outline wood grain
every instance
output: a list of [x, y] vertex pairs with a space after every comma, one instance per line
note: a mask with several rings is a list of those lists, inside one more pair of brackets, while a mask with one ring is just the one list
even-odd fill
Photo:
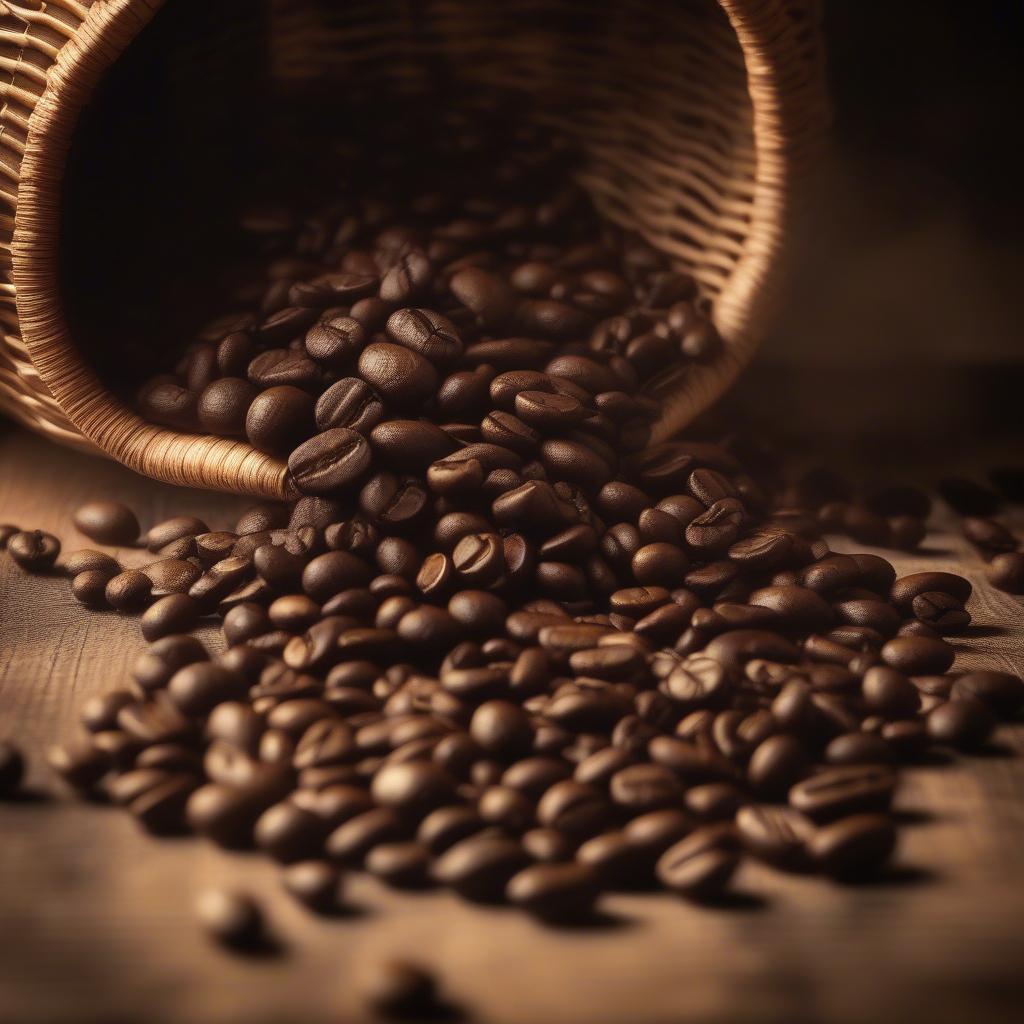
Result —
[[[0, 558], [0, 734], [16, 734], [32, 758], [32, 785], [55, 795], [41, 801], [0, 804], [0, 1023], [9, 1024], [144, 1022], [155, 1024], [258, 1024], [362, 1020], [355, 985], [365, 962], [386, 952], [407, 954], [437, 968], [450, 995], [473, 1020], [510, 1024], [713, 1021], [717, 1022], [1020, 1021], [1024, 1007], [1020, 956], [1024, 911], [1024, 728], [1001, 728], [1003, 752], [909, 772], [898, 803], [907, 818], [897, 872], [883, 883], [852, 889], [745, 865], [738, 880], [744, 896], [731, 910], [697, 909], [664, 895], [610, 897], [606, 927], [582, 931], [544, 929], [517, 912], [469, 907], [446, 893], [399, 896], [360, 876], [350, 878], [352, 915], [328, 921], [314, 919], [279, 892], [275, 868], [258, 855], [229, 855], [201, 841], [150, 839], [118, 810], [76, 802], [61, 791], [41, 763], [46, 744], [72, 734], [81, 702], [118, 684], [142, 643], [135, 620], [85, 612], [72, 601], [64, 579], [27, 577]], [[214, 528], [231, 525], [242, 501], [154, 484], [110, 462], [77, 456], [12, 428], [0, 437], [0, 520], [53, 530], [70, 549], [80, 545], [69, 519], [75, 505], [113, 487], [135, 506], [145, 524], [170, 513], [199, 511]], [[979, 628], [963, 642], [959, 665], [991, 663], [1022, 671], [1024, 619], [1020, 604], [980, 583], [980, 562], [952, 536], [941, 536], [930, 555], [895, 559], [901, 572], [929, 565], [963, 571], [977, 584], [971, 609]], [[202, 887], [223, 880], [268, 890], [267, 908], [282, 950], [256, 962], [211, 949], [195, 928], [191, 906]]]

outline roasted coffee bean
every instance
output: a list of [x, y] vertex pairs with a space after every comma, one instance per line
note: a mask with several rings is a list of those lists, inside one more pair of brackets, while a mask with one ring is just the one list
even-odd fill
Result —
[[874, 875], [889, 860], [896, 845], [896, 831], [890, 818], [873, 814], [856, 814], [818, 829], [809, 840], [810, 851], [816, 863], [825, 873], [840, 879], [856, 879]]
[[862, 693], [867, 709], [888, 719], [898, 719], [912, 716], [919, 709], [920, 699], [917, 690], [909, 680], [900, 671], [884, 666], [871, 667], [864, 675], [862, 683]]
[[717, 844], [698, 830], [665, 851], [658, 860], [656, 870], [659, 881], [672, 891], [691, 899], [702, 901], [716, 899], [728, 885], [739, 863], [739, 856], [735, 850]]
[[81, 549], [67, 555], [63, 561], [62, 565], [66, 574], [73, 577], [85, 572], [97, 572], [103, 575], [108, 579], [122, 571], [121, 565], [111, 556], [105, 553], [88, 549]]
[[793, 807], [817, 821], [826, 821], [852, 814], [888, 810], [896, 784], [896, 778], [891, 770], [879, 765], [852, 766], [827, 769], [796, 784], [789, 793], [789, 802]]
[[346, 377], [336, 382], [326, 389], [317, 400], [314, 409], [316, 425], [321, 432], [340, 427], [351, 430], [366, 436], [384, 417], [384, 406], [365, 382], [355, 377]]
[[88, 570], [76, 574], [71, 585], [71, 591], [76, 600], [87, 607], [95, 609], [109, 608], [106, 598], [106, 586], [112, 576], [103, 570]]
[[405, 346], [384, 342], [373, 342], [362, 352], [358, 364], [360, 376], [390, 404], [398, 408], [415, 408], [433, 394], [437, 389], [439, 382], [437, 371], [427, 359]]
[[290, 476], [298, 488], [304, 492], [315, 494], [328, 494], [339, 491], [362, 475], [370, 466], [371, 459], [370, 448], [365, 438], [354, 431], [339, 427], [330, 429], [314, 436], [294, 449], [289, 456], [288, 465]]
[[438, 881], [453, 888], [458, 894], [471, 901], [489, 903], [502, 902], [509, 880], [529, 863], [529, 857], [519, 841], [481, 833], [459, 841], [444, 852], [434, 863], [433, 874]]
[[110, 500], [96, 500], [78, 507], [73, 514], [73, 520], [77, 529], [91, 539], [103, 544], [118, 546], [133, 544], [138, 538], [140, 531], [139, 523], [133, 511], [122, 503]]
[[455, 446], [449, 434], [425, 420], [386, 420], [373, 428], [369, 435], [374, 454], [383, 466], [399, 472], [422, 472], [423, 467], [443, 459], [452, 452]]
[[200, 424], [207, 432], [232, 437], [245, 435], [248, 410], [258, 393], [257, 388], [247, 380], [237, 377], [223, 377], [209, 383], [198, 396], [197, 415]]
[[598, 872], [587, 863], [540, 863], [526, 868], [511, 878], [506, 889], [508, 901], [543, 919], [557, 922], [582, 920], [591, 913], [600, 890]]
[[196, 424], [197, 394], [176, 383], [168, 381], [158, 381], [144, 387], [139, 397], [139, 402], [144, 417], [149, 421], [177, 430], [192, 430]]
[[17, 532], [10, 536], [6, 545], [6, 550], [20, 567], [32, 573], [43, 573], [52, 568], [60, 552], [61, 545], [58, 539], [52, 535], [39, 530]]
[[342, 902], [343, 876], [338, 868], [326, 861], [320, 860], [307, 860], [291, 864], [282, 871], [282, 882], [287, 892], [308, 908], [319, 914], [330, 914], [340, 909]]
[[171, 594], [186, 594], [202, 575], [202, 569], [193, 561], [176, 558], [166, 558], [144, 567], [141, 571], [150, 580], [153, 598], [161, 597]]
[[152, 582], [146, 574], [137, 570], [127, 570], [109, 579], [105, 588], [105, 598], [108, 604], [117, 611], [131, 613], [140, 611], [149, 604], [152, 598]]
[[445, 366], [451, 364], [461, 355], [463, 347], [456, 327], [445, 316], [428, 309], [402, 308], [391, 314], [387, 321], [386, 330], [389, 337], [395, 342], [422, 356], [435, 366]]
[[187, 632], [196, 625], [199, 615], [199, 607], [197, 602], [186, 594], [171, 594], [160, 598], [147, 609], [141, 619], [141, 629], [146, 640], [151, 641], [173, 634], [179, 634]]
[[367, 342], [367, 331], [359, 321], [349, 316], [335, 316], [326, 321], [317, 322], [305, 333], [304, 346], [306, 354], [319, 365], [330, 370], [340, 370], [355, 362]]
[[971, 671], [957, 678], [951, 688], [952, 696], [959, 700], [975, 699], [981, 702], [994, 714], [1002, 718], [1011, 718], [1024, 704], [1024, 683], [1019, 676], [1004, 672], [988, 670]]
[[293, 448], [311, 435], [314, 428], [314, 402], [309, 394], [292, 385], [280, 385], [261, 391], [252, 401], [246, 414], [245, 433], [251, 445], [260, 451], [277, 456], [287, 456]]
[[928, 735], [934, 742], [966, 750], [974, 750], [984, 745], [991, 735], [995, 722], [991, 713], [981, 701], [974, 698], [957, 697], [939, 705], [929, 712], [926, 720]]
[[758, 795], [768, 798], [781, 798], [800, 779], [806, 774], [808, 767], [807, 753], [801, 743], [791, 735], [781, 734], [767, 737], [752, 752], [747, 770], [747, 777], [752, 788]]
[[947, 594], [940, 592], [926, 592], [916, 596], [912, 603], [912, 611], [916, 618], [942, 635], [960, 632], [970, 624], [971, 616], [964, 608], [962, 602]]
[[1002, 591], [1012, 594], [1024, 594], [1024, 554], [1016, 552], [997, 554], [989, 563], [985, 570], [986, 576], [991, 585]]
[[933, 571], [912, 574], [898, 579], [891, 584], [890, 596], [894, 604], [906, 610], [910, 609], [914, 598], [923, 593], [932, 592], [946, 593], [965, 604], [971, 593], [971, 585], [965, 578], [950, 573]]
[[263, 913], [258, 903], [247, 895], [224, 889], [210, 889], [202, 893], [197, 904], [197, 915], [203, 928], [211, 938], [224, 945], [239, 950], [254, 948], [264, 939]]
[[960, 523], [961, 529], [965, 537], [980, 550], [992, 554], [1015, 551], [1018, 545], [1012, 533], [1003, 526], [994, 520], [973, 516], [967, 516]]
[[951, 646], [943, 641], [922, 636], [898, 636], [886, 642], [880, 653], [886, 664], [894, 668], [912, 675], [939, 673], [946, 671], [953, 663], [955, 652]]
[[788, 870], [798, 869], [806, 865], [809, 855], [808, 845], [815, 834], [815, 827], [807, 818], [792, 808], [767, 805], [749, 804], [738, 809], [735, 819], [740, 841], [748, 852], [762, 860]]
[[362, 980], [360, 988], [363, 1001], [374, 1014], [389, 1018], [408, 1018], [436, 1016], [439, 1002], [436, 981], [432, 974], [420, 966], [399, 960], [382, 960], [371, 964]]

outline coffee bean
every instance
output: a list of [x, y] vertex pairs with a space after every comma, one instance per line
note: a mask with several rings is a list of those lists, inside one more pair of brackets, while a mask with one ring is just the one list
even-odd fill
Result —
[[886, 642], [880, 653], [886, 664], [911, 675], [915, 675], [945, 672], [954, 662], [955, 651], [951, 646], [943, 641], [922, 636], [898, 636]]
[[147, 575], [137, 570], [127, 570], [110, 579], [105, 588], [105, 598], [108, 604], [116, 610], [128, 613], [140, 611], [150, 603], [152, 595], [152, 582]]
[[172, 429], [188, 431], [195, 428], [197, 417], [197, 395], [176, 383], [165, 381], [158, 381], [144, 387], [139, 400], [144, 419]]
[[887, 718], [896, 719], [913, 716], [919, 708], [920, 700], [917, 690], [909, 680], [900, 672], [884, 666], [877, 666], [870, 669], [864, 674], [862, 684], [862, 694], [866, 705], [870, 710]]
[[527, 867], [511, 878], [506, 889], [508, 901], [545, 920], [562, 921], [577, 921], [585, 918], [591, 913], [599, 892], [598, 876], [596, 870], [586, 863], [543, 863]]
[[340, 909], [342, 899], [343, 877], [338, 868], [323, 860], [307, 860], [291, 864], [282, 871], [282, 882], [287, 892], [308, 908], [319, 914], [330, 914]]
[[912, 574], [898, 579], [892, 584], [890, 594], [892, 601], [901, 608], [909, 609], [915, 597], [925, 592], [939, 592], [947, 594], [957, 599], [962, 603], [966, 603], [971, 593], [971, 585], [965, 578], [950, 573], [931, 571]]
[[973, 750], [983, 746], [990, 736], [995, 723], [992, 714], [981, 701], [971, 698], [958, 697], [937, 706], [928, 715], [926, 720], [928, 735], [935, 742], [966, 750]]
[[960, 700], [975, 699], [987, 706], [992, 713], [1002, 718], [1011, 718], [1024, 704], [1024, 681], [1019, 677], [1010, 673], [988, 670], [981, 670], [968, 673], [957, 678], [952, 686], [951, 692], [953, 697]]
[[245, 436], [248, 410], [259, 391], [247, 380], [237, 377], [223, 377], [209, 383], [198, 396], [197, 414], [200, 425], [208, 432], [225, 436]]
[[815, 828], [807, 818], [793, 808], [751, 804], [739, 808], [736, 814], [736, 824], [740, 839], [745, 849], [758, 858], [788, 870], [798, 869], [806, 864], [808, 857], [808, 845], [814, 836]]
[[293, 450], [288, 459], [289, 472], [297, 487], [304, 492], [316, 494], [329, 494], [340, 490], [363, 474], [371, 463], [370, 449], [365, 438], [354, 431], [343, 428], [333, 428], [314, 436]]
[[422, 472], [423, 467], [444, 458], [452, 452], [454, 445], [448, 434], [426, 421], [420, 420], [387, 420], [374, 427], [369, 436], [375, 454], [383, 465], [390, 469], [402, 472]]
[[77, 529], [91, 539], [101, 543], [116, 546], [130, 545], [137, 540], [140, 532], [138, 520], [130, 508], [119, 502], [108, 500], [96, 500], [78, 507], [73, 514], [73, 520]]
[[226, 946], [240, 950], [250, 949], [258, 946], [263, 937], [263, 914], [258, 904], [250, 896], [224, 889], [211, 889], [203, 892], [197, 903], [197, 914], [202, 927], [212, 938]]
[[280, 385], [261, 391], [252, 401], [246, 414], [245, 433], [251, 445], [260, 451], [277, 456], [286, 456], [297, 445], [313, 433], [314, 413], [314, 403], [310, 395], [296, 387], [289, 385]]
[[428, 309], [403, 308], [396, 311], [387, 320], [386, 329], [388, 336], [395, 342], [420, 355], [436, 366], [442, 367], [451, 364], [461, 355], [463, 348], [458, 332], [453, 324], [445, 316]]
[[340, 427], [365, 435], [384, 417], [384, 406], [365, 382], [356, 377], [346, 377], [334, 383], [318, 398], [314, 409], [316, 424], [321, 432]]
[[342, 370], [355, 361], [367, 342], [367, 331], [359, 321], [349, 316], [336, 316], [329, 320], [316, 323], [305, 333], [304, 348], [307, 355], [321, 366], [331, 370]]
[[141, 629], [146, 640], [151, 641], [173, 634], [187, 633], [196, 623], [199, 615], [199, 608], [197, 602], [186, 594], [170, 594], [160, 598], [148, 608], [141, 618]]
[[1002, 591], [1012, 594], [1024, 594], [1024, 553], [998, 553], [989, 563], [985, 570], [986, 576], [991, 585]]
[[358, 367], [360, 376], [391, 405], [397, 408], [416, 408], [436, 391], [439, 381], [437, 372], [429, 361], [417, 353], [403, 346], [382, 342], [374, 342], [365, 349], [359, 358]]
[[896, 778], [890, 769], [878, 765], [852, 766], [827, 769], [796, 784], [789, 793], [789, 801], [792, 806], [816, 821], [826, 821], [852, 814], [888, 810], [896, 784]]
[[436, 980], [428, 971], [417, 965], [397, 960], [384, 960], [372, 964], [362, 981], [361, 988], [362, 998], [373, 1013], [390, 1018], [408, 1018], [434, 1015], [438, 1001]]
[[811, 853], [819, 867], [827, 874], [840, 879], [858, 879], [876, 874], [889, 859], [896, 845], [896, 831], [890, 819], [875, 814], [856, 814], [819, 829], [810, 840]]
[[32, 573], [43, 573], [52, 568], [60, 552], [60, 541], [52, 535], [39, 530], [17, 532], [10, 536], [7, 542], [6, 550], [20, 567]]
[[512, 877], [527, 866], [529, 858], [520, 843], [515, 840], [484, 834], [460, 840], [444, 852], [434, 863], [433, 874], [438, 881], [453, 888], [458, 894], [471, 901], [489, 903], [500, 902], [504, 897], [506, 887]]
[[657, 861], [656, 874], [663, 885], [680, 895], [699, 901], [716, 899], [728, 885], [739, 863], [739, 857], [735, 850], [722, 848], [707, 843], [698, 831], [666, 850]]

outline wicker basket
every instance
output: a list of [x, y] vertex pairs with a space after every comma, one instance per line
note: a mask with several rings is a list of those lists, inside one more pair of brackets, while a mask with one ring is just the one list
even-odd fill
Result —
[[551, 125], [576, 137], [586, 161], [580, 179], [603, 216], [637, 231], [697, 278], [713, 302], [713, 318], [727, 345], [716, 362], [670, 375], [658, 385], [664, 411], [655, 437], [675, 432], [726, 390], [753, 353], [779, 290], [782, 248], [802, 170], [821, 132], [823, 99], [818, 24], [812, 0], [507, 0], [220, 0], [214, 4], [156, 0], [0, 0], [0, 158], [4, 177], [0, 192], [0, 410], [61, 442], [105, 454], [160, 480], [263, 496], [285, 495], [285, 466], [237, 441], [171, 432], [145, 423], [105, 388], [72, 338], [62, 302], [59, 246], [63, 173], [80, 113], [100, 80], [141, 31], [178, 5], [193, 22], [173, 82], [187, 103], [209, 107], [210, 97], [189, 89], [190, 67], [231, 60], [233, 37], [258, 38], [267, 65], [248, 85], [283, 93], [383, 79], [414, 89], [422, 66], [440, 58], [472, 90], [523, 90], [544, 100], [532, 105]]

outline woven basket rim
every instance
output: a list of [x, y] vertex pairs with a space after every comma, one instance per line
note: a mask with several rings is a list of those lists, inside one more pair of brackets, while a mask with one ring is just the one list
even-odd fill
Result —
[[[68, 151], [81, 111], [104, 73], [163, 5], [166, 0], [108, 0], [90, 7], [79, 30], [60, 51], [47, 77], [46, 88], [31, 115], [23, 161], [12, 249], [12, 274], [23, 341], [38, 374], [75, 427], [107, 453], [137, 471], [165, 481], [274, 498], [292, 496], [285, 464], [240, 442], [206, 435], [180, 433], [146, 423], [105, 388], [74, 344], [59, 301], [58, 257], [61, 185]], [[793, 46], [780, 26], [786, 16], [786, 0], [716, 0], [727, 17], [745, 63], [756, 165], [749, 227], [740, 256], [714, 305], [713, 318], [727, 344], [713, 363], [685, 365], [658, 390], [664, 409], [651, 437], [654, 442], [668, 438], [705, 409], [732, 384], [755, 351], [758, 329], [773, 311], [782, 274], [782, 247], [799, 164], [820, 125], [812, 115], [797, 123], [783, 56]]]

